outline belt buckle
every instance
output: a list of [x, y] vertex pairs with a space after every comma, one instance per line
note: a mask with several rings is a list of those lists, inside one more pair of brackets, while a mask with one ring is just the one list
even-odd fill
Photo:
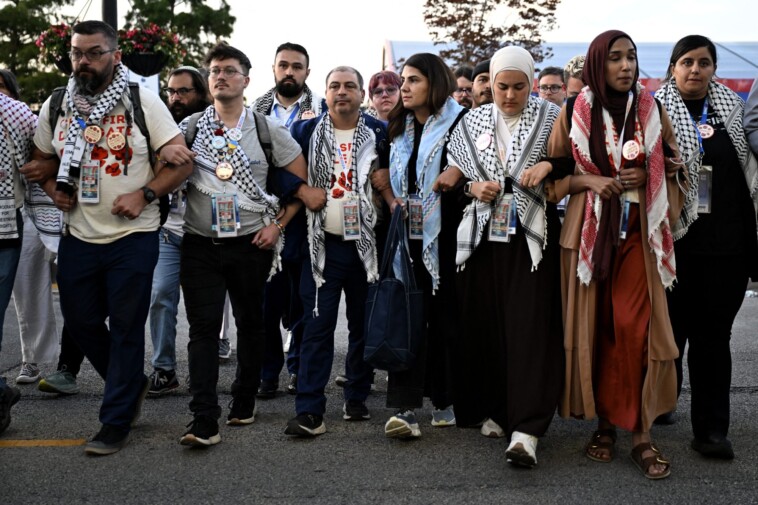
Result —
[[211, 237], [212, 244], [215, 245], [224, 245], [225, 243], [223, 238], [215, 237]]

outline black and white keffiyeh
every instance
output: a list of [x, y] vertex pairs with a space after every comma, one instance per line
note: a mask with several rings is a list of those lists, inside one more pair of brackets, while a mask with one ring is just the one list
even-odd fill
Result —
[[78, 178], [82, 161], [87, 153], [93, 148], [84, 140], [82, 122], [88, 125], [100, 125], [103, 118], [117, 106], [119, 102], [123, 102], [127, 111], [133, 111], [132, 103], [128, 91], [128, 73], [124, 64], [118, 64], [115, 69], [113, 79], [106, 89], [99, 96], [88, 117], [84, 117], [77, 103], [83, 100], [77, 100], [79, 94], [78, 87], [73, 76], [69, 78], [65, 98], [65, 102], [72, 115], [72, 119], [66, 137], [62, 156], [56, 181], [70, 186], [74, 186], [74, 178]]
[[[679, 220], [673, 227], [673, 235], [675, 240], [682, 238], [687, 232], [688, 228], [697, 218], [699, 176], [704, 156], [700, 151], [696, 126], [683, 100], [674, 80], [670, 79], [655, 94], [666, 109], [672, 121], [681, 155], [687, 167], [689, 181], [683, 209]], [[743, 127], [743, 118], [744, 102], [738, 95], [722, 84], [711, 80], [708, 87], [708, 101], [718, 116], [724, 123], [730, 139], [736, 151], [748, 185], [754, 207], [758, 212], [758, 163], [749, 146]]]
[[[518, 183], [524, 171], [534, 165], [547, 153], [547, 143], [554, 123], [560, 111], [554, 104], [536, 97], [530, 97], [510, 140], [511, 145], [502, 148], [509, 153], [505, 168], [499, 159], [496, 132], [498, 111], [491, 103], [470, 111], [455, 128], [448, 143], [448, 161], [450, 165], [459, 167], [465, 176], [473, 181], [496, 181], [504, 188], [506, 176], [512, 180], [512, 187], [518, 211], [518, 217], [526, 236], [532, 262], [532, 270], [538, 268], [547, 239], [544, 188], [544, 182], [534, 188], [527, 188]], [[480, 242], [494, 207], [495, 203], [486, 203], [475, 199], [466, 208], [458, 230], [456, 263], [462, 267]], [[477, 139], [486, 134], [491, 140], [485, 149], [477, 148]]]
[[15, 239], [19, 237], [16, 220], [16, 198], [14, 184], [15, 172], [28, 161], [31, 151], [33, 137], [37, 122], [36, 116], [25, 104], [0, 93], [0, 170], [2, 174], [0, 180], [0, 239]]
[[[317, 116], [320, 114], [320, 103], [314, 103], [314, 96], [309, 87], [305, 84], [303, 91], [303, 95], [296, 119], [300, 120], [304, 112], [311, 111]], [[269, 116], [275, 102], [276, 88], [274, 87], [269, 90], [256, 100], [252, 107], [257, 111]]]
[[[354, 188], [359, 201], [361, 236], [356, 242], [357, 251], [363, 263], [369, 283], [378, 280], [376, 241], [374, 230], [377, 216], [372, 199], [372, 188], [369, 180], [369, 176], [373, 163], [378, 157], [376, 150], [376, 138], [371, 128], [367, 127], [362, 114], [355, 130], [350, 170], [353, 174], [352, 180], [357, 181]], [[335, 151], [335, 137], [333, 123], [329, 114], [324, 114], [317, 124], [309, 141], [309, 154], [308, 185], [329, 191], [334, 168], [334, 161], [338, 155]], [[327, 209], [316, 212], [307, 210], [309, 246], [313, 277], [317, 288], [324, 283], [323, 271], [325, 263], [325, 240], [323, 226]]]

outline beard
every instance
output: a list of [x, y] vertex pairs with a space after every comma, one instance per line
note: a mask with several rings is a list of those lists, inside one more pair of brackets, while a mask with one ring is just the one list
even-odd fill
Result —
[[[106, 83], [108, 78], [112, 76], [112, 69], [106, 69], [101, 72], [98, 72], [90, 67], [86, 67], [74, 71], [74, 79], [80, 93], [84, 95], [94, 96], [99, 89]], [[87, 77], [81, 75], [86, 72], [89, 76]]]
[[288, 98], [293, 98], [298, 96], [304, 91], [305, 84], [298, 84], [295, 80], [289, 81], [284, 79], [276, 83], [276, 92], [282, 96]]
[[197, 112], [205, 110], [206, 106], [201, 101], [197, 100], [187, 104], [179, 102], [173, 102], [168, 107], [173, 118], [177, 124], [185, 118]]

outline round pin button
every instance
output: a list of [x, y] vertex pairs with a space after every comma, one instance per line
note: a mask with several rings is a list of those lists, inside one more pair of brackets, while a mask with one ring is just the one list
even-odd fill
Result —
[[107, 143], [110, 149], [115, 151], [119, 151], [123, 149], [126, 145], [126, 140], [123, 134], [119, 132], [113, 132], [107, 136]]
[[103, 129], [96, 125], [88, 125], [84, 130], [84, 138], [87, 142], [91, 144], [95, 144], [100, 141], [103, 135]]
[[490, 146], [492, 139], [491, 135], [487, 133], [483, 133], [476, 139], [476, 147], [481, 151], [485, 149]]
[[623, 157], [628, 160], [632, 160], [636, 159], [639, 155], [640, 151], [640, 147], [638, 142], [634, 140], [629, 140], [624, 144], [622, 149]]
[[234, 173], [234, 168], [230, 163], [226, 162], [222, 162], [217, 165], [215, 170], [217, 177], [221, 180], [227, 180], [231, 178]]

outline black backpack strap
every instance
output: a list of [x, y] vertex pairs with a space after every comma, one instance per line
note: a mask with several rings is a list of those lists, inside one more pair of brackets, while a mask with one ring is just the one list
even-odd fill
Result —
[[269, 194], [273, 194], [281, 198], [281, 188], [277, 177], [275, 177], [273, 168], [279, 168], [274, 164], [272, 149], [273, 149], [269, 127], [265, 115], [257, 111], [253, 111], [253, 118], [255, 122], [258, 139], [260, 145], [264, 153], [268, 165], [267, 180], [266, 182], [267, 186], [266, 190]]
[[67, 89], [65, 86], [55, 87], [52, 93], [49, 106], [49, 120], [51, 132], [55, 132], [55, 127], [59, 117], [63, 114], [62, 108], [63, 104], [63, 100]]
[[467, 108], [463, 108], [458, 115], [454, 121], [451, 125], [447, 133], [447, 137], [445, 142], [443, 146], [441, 162], [441, 167], [447, 167], [447, 140], [454, 130], [462, 118], [471, 110]]
[[197, 134], [197, 125], [200, 119], [204, 113], [204, 111], [194, 113], [190, 116], [185, 134], [185, 142], [188, 148], [191, 149]]

